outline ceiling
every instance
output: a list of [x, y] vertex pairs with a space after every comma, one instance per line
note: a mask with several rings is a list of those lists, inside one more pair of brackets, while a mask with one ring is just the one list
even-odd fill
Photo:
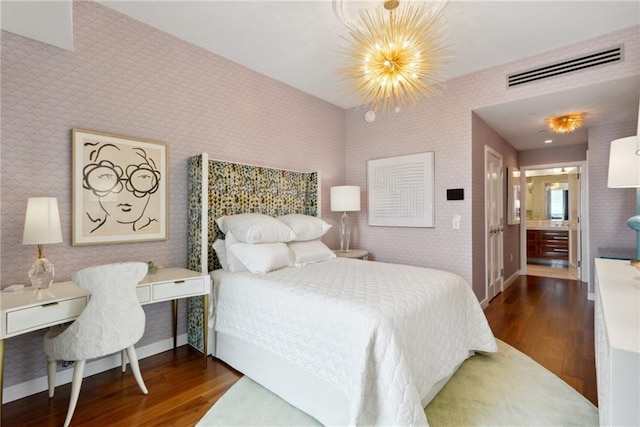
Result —
[[[345, 93], [336, 71], [344, 65], [338, 49], [346, 44], [347, 31], [334, 12], [334, 7], [342, 7], [346, 19], [354, 18], [361, 7], [371, 7], [381, 1], [334, 0], [234, 1], [98, 0], [101, 4], [148, 24], [342, 108], [353, 108], [357, 103]], [[452, 78], [529, 56], [640, 23], [640, 1], [576, 1], [517, 1], [449, 0], [444, 10], [447, 43], [455, 55], [445, 69], [447, 77]], [[519, 150], [543, 148], [542, 140], [546, 138], [542, 118], [576, 109], [589, 112], [584, 127], [619, 121], [634, 120], [638, 117], [638, 102], [640, 91], [640, 79], [636, 78], [477, 110], [482, 119]], [[567, 136], [554, 136], [554, 146], [586, 142], [586, 129]], [[2, 0], [3, 28], [18, 33], [22, 24], [11, 16], [12, 28], [6, 26], [5, 12], [7, 0]], [[68, 35], [71, 18], [69, 12], [69, 22], [60, 26], [60, 31]], [[69, 9], [69, 1], [46, 2], [57, 3]], [[41, 20], [36, 27], [42, 32]]]

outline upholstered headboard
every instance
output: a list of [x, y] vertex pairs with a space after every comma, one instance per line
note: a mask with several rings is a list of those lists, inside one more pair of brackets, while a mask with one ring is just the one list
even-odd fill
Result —
[[[188, 159], [189, 180], [188, 209], [188, 269], [206, 273], [221, 267], [212, 247], [214, 240], [224, 237], [214, 221], [221, 216], [252, 212], [276, 216], [295, 213], [317, 216], [320, 197], [318, 172], [300, 172], [212, 160], [205, 153]], [[199, 298], [190, 298], [188, 302], [188, 343], [201, 352], [203, 348], [202, 323], [202, 315], [204, 308]]]
[[211, 247], [215, 239], [224, 237], [214, 221], [221, 216], [252, 212], [275, 216], [296, 213], [317, 216], [319, 203], [318, 172], [300, 172], [208, 159], [208, 154], [202, 154], [189, 159], [188, 268], [197, 271], [208, 272], [221, 267]]

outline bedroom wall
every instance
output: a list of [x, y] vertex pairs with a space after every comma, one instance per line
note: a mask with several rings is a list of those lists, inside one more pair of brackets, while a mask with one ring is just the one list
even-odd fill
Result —
[[611, 140], [637, 135], [637, 121], [632, 121], [589, 128], [588, 136], [589, 140], [588, 159], [589, 191], [589, 212], [590, 246], [591, 256], [589, 260], [590, 264], [590, 273], [589, 292], [594, 293], [594, 279], [595, 269], [593, 259], [600, 256], [600, 248], [618, 248], [629, 249], [634, 255], [636, 246], [636, 233], [626, 225], [626, 220], [636, 214], [636, 191], [632, 188], [607, 188], [609, 155]]
[[520, 151], [518, 154], [519, 163], [521, 167], [529, 166], [555, 164], [559, 163], [585, 161], [587, 160], [587, 155], [588, 143], [575, 145], [543, 148], [543, 149]]
[[[298, 170], [320, 170], [322, 182], [322, 211], [329, 222], [336, 223], [338, 218], [329, 211], [329, 186], [344, 183], [344, 110], [254, 72], [93, 2], [73, 2], [75, 51], [71, 52], [2, 31], [2, 64], [1, 217], [1, 286], [27, 282], [26, 273], [37, 256], [35, 246], [22, 246], [22, 230], [27, 198], [34, 196], [56, 196], [59, 202], [64, 243], [46, 246], [46, 255], [56, 266], [57, 280], [68, 280], [74, 271], [89, 265], [130, 260], [153, 261], [162, 266], [186, 267], [187, 203], [187, 158], [207, 151], [212, 158]], [[169, 237], [167, 241], [71, 247], [71, 129], [75, 127], [165, 142], [168, 146], [169, 170]], [[4, 387], [46, 375], [42, 349], [42, 333], [38, 332], [6, 340]], [[171, 305], [166, 303], [146, 306], [147, 328], [140, 346], [168, 339], [171, 335]], [[338, 233], [331, 230], [325, 241], [335, 248]], [[178, 333], [186, 333], [186, 321], [182, 314]], [[180, 312], [184, 314], [185, 306], [181, 301]]]
[[[635, 26], [598, 37], [447, 81], [441, 95], [432, 97], [416, 106], [405, 107], [399, 114], [381, 115], [371, 124], [364, 121], [364, 108], [348, 110], [346, 118], [346, 179], [349, 184], [361, 186], [366, 192], [366, 160], [426, 151], [435, 151], [435, 228], [408, 229], [389, 227], [368, 227], [366, 220], [366, 210], [361, 211], [356, 222], [357, 239], [354, 244], [370, 251], [376, 260], [407, 263], [440, 268], [460, 274], [469, 282], [480, 301], [485, 300], [484, 267], [484, 234], [484, 209], [476, 202], [483, 197], [484, 182], [483, 177], [484, 143], [472, 133], [472, 111], [476, 109], [636, 75], [640, 71], [639, 58], [640, 26]], [[625, 44], [625, 62], [580, 72], [510, 89], [505, 86], [506, 76], [511, 73], [574, 57], [617, 44]], [[465, 201], [446, 201], [447, 188], [464, 188]], [[460, 230], [452, 230], [452, 218], [455, 213], [462, 216]]]

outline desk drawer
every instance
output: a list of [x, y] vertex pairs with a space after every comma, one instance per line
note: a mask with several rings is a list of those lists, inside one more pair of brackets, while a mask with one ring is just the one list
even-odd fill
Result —
[[49, 325], [58, 324], [72, 320], [81, 314], [87, 303], [87, 297], [81, 297], [68, 300], [50, 303], [38, 306], [34, 306], [9, 312], [6, 314], [7, 326], [7, 335], [39, 329], [43, 328]]
[[153, 300], [155, 301], [167, 299], [173, 299], [185, 297], [193, 295], [201, 295], [204, 293], [208, 293], [205, 289], [205, 281], [203, 277], [183, 280], [179, 280], [172, 282], [161, 283], [153, 285]]

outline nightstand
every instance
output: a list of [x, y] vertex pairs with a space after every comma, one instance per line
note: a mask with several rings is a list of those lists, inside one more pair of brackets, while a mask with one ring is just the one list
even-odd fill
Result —
[[368, 259], [368, 251], [357, 249], [352, 249], [347, 252], [345, 252], [338, 250], [333, 250], [337, 257], [341, 257], [357, 259], [366, 260]]

